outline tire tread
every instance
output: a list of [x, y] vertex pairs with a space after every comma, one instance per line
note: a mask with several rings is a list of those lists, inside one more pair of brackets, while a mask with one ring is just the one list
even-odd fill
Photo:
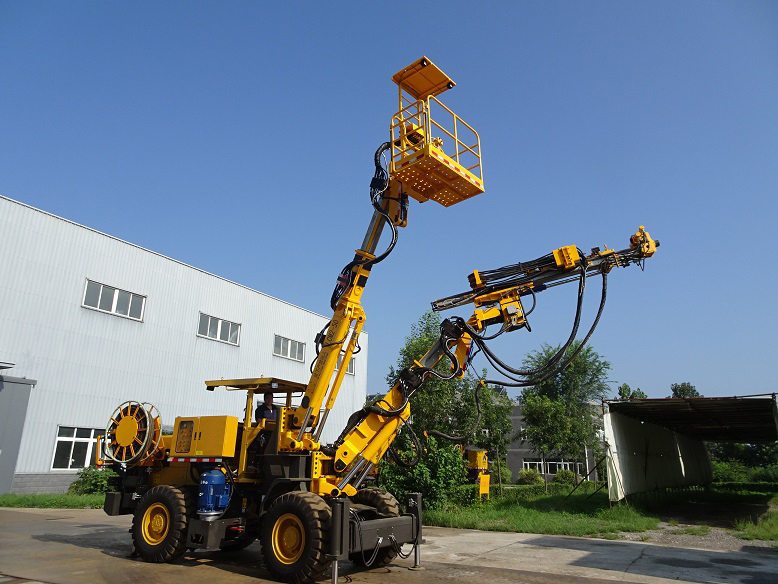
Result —
[[262, 548], [266, 566], [276, 575], [281, 577], [294, 584], [308, 584], [319, 579], [330, 564], [330, 560], [326, 557], [328, 553], [329, 531], [331, 519], [331, 508], [321, 497], [313, 493], [305, 491], [293, 491], [278, 497], [271, 506], [269, 513], [276, 507], [289, 504], [297, 508], [304, 523], [309, 529], [311, 544], [310, 552], [307, 557], [301, 558], [297, 571], [288, 573], [282, 573], [274, 569], [275, 560], [273, 556], [272, 541], [265, 541], [267, 533], [272, 531], [272, 525], [267, 531], [263, 529]]
[[[186, 551], [186, 547], [188, 522], [190, 514], [191, 498], [186, 496], [180, 489], [169, 485], [160, 485], [151, 488], [142, 497], [134, 512], [132, 526], [132, 538], [134, 547], [140, 557], [146, 562], [159, 563], [169, 563], [174, 561]], [[170, 515], [170, 523], [168, 535], [163, 542], [155, 546], [150, 546], [143, 540], [141, 523], [145, 512], [149, 505], [156, 502], [161, 502], [165, 504]]]

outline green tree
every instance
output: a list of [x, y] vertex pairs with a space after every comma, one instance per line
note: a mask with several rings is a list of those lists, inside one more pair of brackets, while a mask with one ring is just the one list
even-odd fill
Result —
[[686, 398], [703, 397], [693, 385], [688, 382], [678, 383], [671, 384], [671, 395], [667, 397], [676, 398]]
[[705, 442], [712, 459], [724, 462], [739, 462], [748, 467], [752, 467], [765, 466], [773, 464], [778, 464], [778, 443], [766, 443], [758, 444], [723, 442]]
[[522, 397], [522, 410], [525, 426], [521, 437], [528, 442], [545, 457], [564, 454], [568, 452], [578, 450], [576, 437], [572, 419], [568, 414], [565, 404], [560, 400], [554, 400], [544, 395], [534, 395], [530, 393]]
[[[415, 394], [411, 400], [412, 424], [415, 432], [420, 435], [424, 432], [437, 431], [447, 433], [451, 431], [455, 413], [455, 404], [457, 396], [471, 390], [475, 383], [472, 379], [455, 379], [445, 381], [429, 375], [422, 386]], [[390, 366], [386, 379], [388, 385], [393, 385], [402, 370], [412, 365], [414, 361], [421, 359], [439, 338], [441, 319], [437, 313], [429, 311], [421, 316], [417, 322], [411, 325], [411, 331], [399, 353], [396, 366]], [[442, 359], [435, 368], [443, 374], [449, 374], [449, 363], [447, 359]]]
[[[473, 429], [477, 415], [475, 400], [475, 390], [480, 381], [468, 370], [462, 379], [443, 380], [430, 375], [411, 399], [412, 427], [418, 436], [435, 431], [451, 435], [459, 435]], [[501, 388], [482, 386], [479, 391], [482, 416], [469, 443], [493, 451], [497, 448], [504, 454], [510, 439], [510, 415], [512, 404]], [[392, 385], [402, 370], [421, 358], [439, 340], [441, 319], [438, 313], [428, 311], [422, 315], [416, 323], [411, 325], [411, 332], [400, 351], [396, 366], [391, 366], [385, 380]], [[435, 368], [446, 376], [450, 371], [450, 361], [444, 357]]]
[[[510, 413], [513, 404], [501, 388], [483, 386], [473, 371], [467, 371], [461, 379], [442, 380], [430, 375], [411, 399], [411, 429], [426, 448], [426, 454], [414, 469], [408, 469], [389, 460], [381, 464], [381, 482], [391, 489], [394, 484], [400, 491], [412, 484], [428, 484], [425, 477], [441, 474], [456, 482], [464, 482], [465, 476], [456, 470], [460, 466], [464, 469], [462, 454], [457, 449], [459, 460], [454, 469], [449, 463], [444, 473], [438, 462], [429, 461], [430, 457], [442, 456], [448, 461], [451, 447], [446, 441], [423, 437], [433, 432], [459, 436], [472, 431], [467, 443], [488, 450], [493, 461], [499, 451], [503, 466], [511, 431]], [[401, 371], [421, 358], [439, 340], [441, 316], [429, 310], [411, 325], [411, 331], [399, 353], [396, 366], [391, 366], [386, 378], [390, 385], [394, 384]], [[407, 462], [415, 458], [410, 432], [403, 430], [393, 445], [402, 459]], [[450, 371], [450, 361], [444, 357], [435, 368], [446, 376]], [[475, 387], [479, 387], [479, 401], [482, 415], [476, 427], [477, 411], [475, 400]]]
[[[553, 400], [562, 399], [570, 403], [581, 404], [594, 401], [599, 402], [607, 396], [609, 389], [607, 378], [611, 365], [590, 346], [586, 346], [577, 354], [568, 367], [547, 379], [524, 390], [524, 394], [544, 395]], [[523, 362], [524, 368], [536, 368], [546, 364], [558, 351], [560, 347], [553, 347], [544, 343], [539, 350], [533, 352], [526, 356]], [[578, 349], [580, 343], [576, 340], [567, 350], [564, 359], [566, 359]]]
[[[578, 353], [568, 367], [536, 385], [524, 389], [520, 399], [525, 420], [523, 438], [529, 441], [544, 457], [554, 454], [580, 459], [584, 457], [586, 448], [595, 448], [600, 419], [595, 412], [596, 405], [606, 397], [608, 391], [607, 378], [611, 364], [588, 345]], [[560, 348], [544, 344], [541, 349], [528, 355], [523, 362], [524, 368], [536, 368], [548, 362]], [[565, 359], [578, 349], [579, 343], [575, 341], [568, 350]]]
[[630, 386], [626, 383], [622, 383], [618, 388], [618, 399], [624, 400], [637, 399], [646, 399], [647, 395], [639, 388], [632, 390]]
[[[488, 450], [493, 455], [499, 452], [504, 465], [505, 456], [510, 442], [512, 426], [509, 418], [514, 404], [507, 396], [502, 388], [495, 388], [488, 386], [482, 386], [479, 392], [479, 398], [481, 413], [481, 419], [474, 433], [470, 438], [467, 444]], [[455, 426], [460, 432], [473, 428], [477, 417], [477, 409], [475, 401], [474, 384], [471, 388], [457, 396], [458, 402], [454, 407], [454, 418]]]

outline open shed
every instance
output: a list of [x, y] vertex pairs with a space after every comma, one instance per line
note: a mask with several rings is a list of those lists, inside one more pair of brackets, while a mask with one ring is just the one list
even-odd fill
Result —
[[609, 496], [613, 500], [620, 500], [629, 494], [661, 488], [708, 484], [712, 478], [712, 470], [709, 457], [703, 441], [772, 442], [778, 440], [778, 411], [775, 393], [750, 396], [649, 399], [608, 401], [604, 421]]

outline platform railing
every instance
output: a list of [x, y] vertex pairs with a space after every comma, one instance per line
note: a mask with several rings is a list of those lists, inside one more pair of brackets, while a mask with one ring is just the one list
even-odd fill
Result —
[[[425, 99], [410, 102], [393, 116], [390, 129], [392, 148], [392, 162], [396, 164], [429, 144], [436, 147], [452, 160], [478, 178], [483, 180], [481, 158], [480, 137], [474, 129], [434, 96], [430, 96]], [[432, 109], [442, 109], [433, 116]], [[451, 146], [447, 145], [445, 137], [450, 140]], [[433, 132], [442, 136], [433, 136]]]

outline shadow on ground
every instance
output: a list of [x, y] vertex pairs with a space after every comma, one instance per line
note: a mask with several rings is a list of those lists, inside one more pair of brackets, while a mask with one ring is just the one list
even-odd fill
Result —
[[770, 509], [770, 503], [773, 493], [755, 493], [741, 494], [736, 492], [691, 490], [674, 493], [654, 494], [656, 493], [638, 494], [631, 497], [631, 502], [635, 507], [664, 521], [675, 520], [682, 523], [732, 529], [738, 521], [755, 521], [766, 514]]
[[[211, 551], [189, 550], [170, 566], [195, 568], [203, 565], [248, 577], [271, 580], [276, 580], [265, 567], [260, 544], [255, 543], [245, 549], [234, 551], [211, 550]], [[142, 565], [147, 563], [133, 554], [133, 547], [126, 529], [120, 529], [110, 526], [94, 524], [77, 526], [87, 529], [98, 529], [82, 535], [48, 534], [33, 535], [32, 539], [43, 542], [73, 545], [82, 548], [95, 549], [108, 556], [119, 558]], [[345, 577], [364, 571], [360, 566], [348, 561], [340, 563], [340, 574]], [[131, 569], [122, 581], [134, 582]], [[380, 570], [373, 569], [372, 574], [380, 574]]]
[[[691, 582], [738, 581], [744, 584], [775, 584], [778, 571], [778, 550], [768, 548], [745, 546], [739, 551], [715, 551], [610, 541], [597, 541], [595, 546], [591, 540], [578, 538], [541, 536], [525, 541], [525, 545], [576, 550], [586, 552], [582, 557], [572, 561], [571, 565], [630, 574], [675, 579]], [[624, 557], [629, 559], [630, 555], [622, 552], [634, 550], [636, 545], [640, 550], [639, 555], [632, 554], [632, 560], [618, 561]]]

